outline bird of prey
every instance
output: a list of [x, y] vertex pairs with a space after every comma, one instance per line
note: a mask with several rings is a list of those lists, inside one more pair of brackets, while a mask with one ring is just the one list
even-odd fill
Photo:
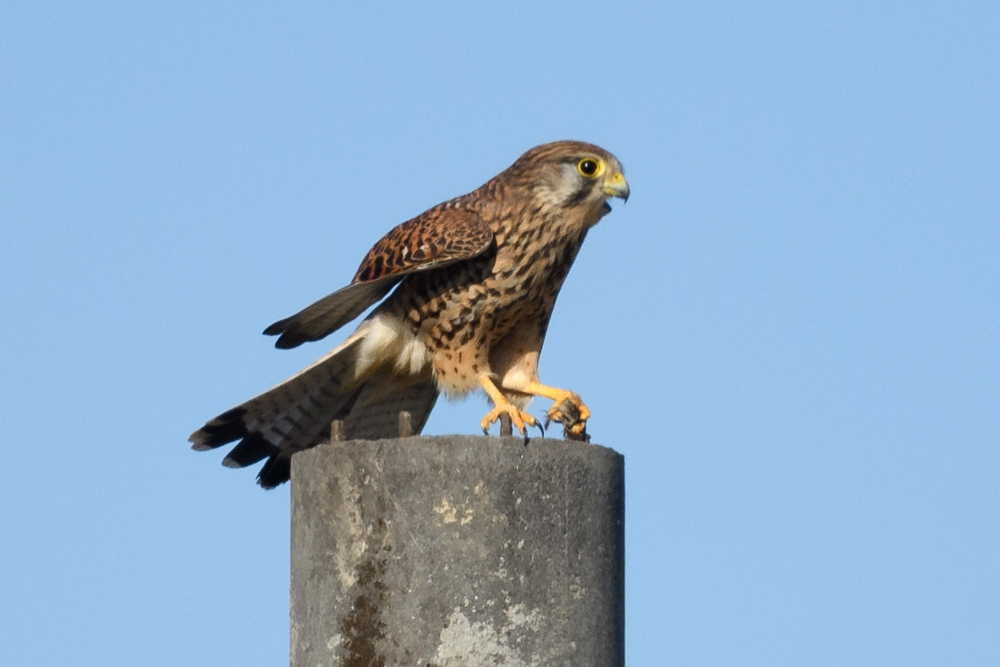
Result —
[[521, 433], [538, 422], [524, 410], [534, 395], [555, 401], [547, 416], [577, 434], [583, 432], [590, 413], [577, 394], [539, 383], [538, 360], [556, 297], [589, 229], [611, 210], [607, 198], [627, 198], [630, 192], [618, 158], [595, 144], [563, 140], [530, 149], [505, 170], [471, 193], [449, 200], [395, 227], [370, 249], [349, 285], [265, 329], [264, 334], [277, 336], [276, 348], [289, 348], [323, 338], [382, 301], [339, 346], [288, 380], [207, 422], [189, 437], [195, 450], [208, 450], [239, 440], [223, 461], [228, 467], [244, 467], [268, 459], [258, 474], [258, 484], [269, 489], [289, 480], [291, 455], [328, 440], [331, 421], [342, 420], [346, 439], [375, 439], [397, 437], [400, 410], [411, 412], [413, 432], [420, 433], [440, 392], [456, 398], [482, 388], [494, 405], [481, 422], [484, 432], [505, 413]]

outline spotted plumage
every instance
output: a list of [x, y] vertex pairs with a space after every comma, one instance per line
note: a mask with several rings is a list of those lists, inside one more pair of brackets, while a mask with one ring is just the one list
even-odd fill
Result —
[[393, 229], [370, 249], [349, 286], [266, 328], [265, 334], [278, 336], [276, 347], [289, 348], [327, 336], [390, 294], [340, 346], [289, 380], [206, 423], [190, 437], [194, 449], [203, 450], [240, 440], [223, 462], [237, 468], [268, 459], [257, 479], [267, 489], [288, 480], [291, 455], [326, 440], [331, 420], [344, 420], [346, 438], [395, 437], [399, 410], [411, 412], [414, 432], [421, 431], [440, 391], [454, 398], [482, 388], [495, 406], [480, 423], [484, 431], [504, 413], [522, 433], [537, 421], [523, 410], [533, 395], [556, 401], [548, 415], [575, 433], [582, 432], [590, 413], [576, 394], [538, 383], [538, 358], [557, 295], [589, 229], [609, 211], [608, 197], [627, 198], [629, 192], [619, 160], [599, 146], [566, 140], [532, 148], [504, 171], [473, 192], [443, 203]]

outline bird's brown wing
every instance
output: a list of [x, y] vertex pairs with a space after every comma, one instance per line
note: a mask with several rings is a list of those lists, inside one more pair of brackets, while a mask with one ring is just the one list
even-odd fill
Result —
[[274, 323], [264, 330], [264, 335], [280, 335], [274, 346], [284, 349], [292, 348], [306, 342], [319, 340], [358, 316], [366, 309], [380, 300], [407, 274], [439, 267], [459, 261], [470, 259], [486, 251], [493, 243], [493, 232], [477, 213], [447, 202], [394, 228], [373, 246], [364, 259], [350, 285], [318, 301], [292, 316]]

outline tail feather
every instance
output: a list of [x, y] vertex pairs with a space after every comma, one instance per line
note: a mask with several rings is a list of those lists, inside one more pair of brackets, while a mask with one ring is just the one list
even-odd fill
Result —
[[233, 468], [240, 468], [255, 464], [262, 460], [271, 456], [276, 452], [277, 448], [258, 433], [253, 432], [245, 434], [242, 439], [227, 455], [223, 461], [223, 465]]
[[189, 440], [196, 451], [206, 451], [236, 440], [244, 435], [243, 416], [246, 411], [242, 405], [228, 411], [212, 419], [201, 428], [190, 436]]
[[258, 475], [258, 483], [265, 488], [272, 488], [289, 480], [291, 455], [329, 440], [330, 423], [335, 420], [343, 420], [347, 439], [378, 439], [398, 436], [398, 413], [403, 410], [410, 411], [413, 431], [419, 434], [433, 408], [438, 392], [432, 378], [415, 376], [400, 377], [393, 372], [392, 366], [373, 367], [364, 377], [356, 378], [357, 360], [369, 327], [364, 323], [343, 344], [301, 372], [269, 390], [214, 418], [189, 437], [194, 450], [204, 451], [238, 441], [222, 462], [229, 467], [245, 467], [266, 460]]
[[258, 478], [259, 483], [267, 489], [287, 481], [288, 463], [292, 454], [315, 445], [327, 438], [330, 421], [343, 418], [349, 413], [364, 386], [363, 380], [355, 379], [355, 363], [359, 344], [365, 335], [364, 327], [360, 329], [336, 349], [288, 380], [209, 421], [189, 438], [193, 449], [203, 451], [239, 441], [222, 462], [229, 467], [244, 467], [268, 459]]
[[399, 437], [399, 412], [406, 411], [410, 413], [413, 434], [419, 434], [424, 426], [437, 399], [438, 391], [434, 380], [429, 378], [402, 388], [390, 377], [375, 377], [366, 384], [358, 399], [357, 406], [345, 419], [344, 424], [345, 436], [351, 439], [378, 439]]
[[264, 489], [272, 489], [285, 482], [290, 480], [291, 455], [280, 454], [276, 454], [267, 461], [258, 474], [257, 481]]

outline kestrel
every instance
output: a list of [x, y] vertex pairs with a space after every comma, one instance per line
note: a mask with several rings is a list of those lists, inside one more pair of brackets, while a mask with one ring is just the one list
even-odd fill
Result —
[[269, 489], [289, 480], [291, 455], [328, 440], [331, 421], [342, 420], [347, 439], [396, 438], [400, 411], [410, 411], [414, 433], [422, 430], [440, 392], [456, 398], [482, 388], [494, 405], [481, 422], [484, 432], [505, 413], [521, 433], [538, 422], [524, 410], [534, 395], [555, 401], [547, 416], [580, 434], [591, 414], [576, 393], [540, 384], [536, 368], [556, 297], [589, 229], [611, 210], [608, 197], [628, 198], [629, 190], [619, 159], [598, 146], [570, 140], [536, 146], [477, 190], [438, 205], [389, 231], [367, 254], [349, 285], [265, 329], [264, 334], [277, 335], [276, 348], [289, 348], [324, 338], [382, 300], [341, 345], [290, 379], [207, 422], [189, 438], [195, 450], [208, 450], [239, 440], [223, 461], [228, 467], [243, 467], [268, 459], [258, 474], [259, 485]]

